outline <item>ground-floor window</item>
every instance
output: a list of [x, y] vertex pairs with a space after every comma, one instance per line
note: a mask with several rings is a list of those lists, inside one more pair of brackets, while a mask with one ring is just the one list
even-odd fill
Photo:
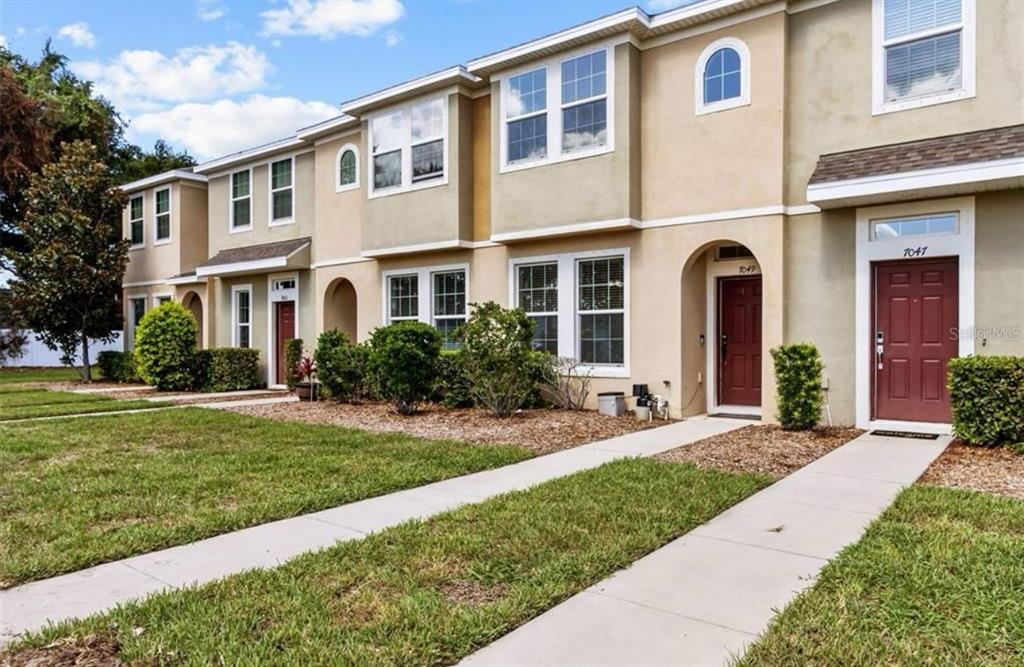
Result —
[[128, 339], [132, 347], [134, 346], [135, 331], [139, 323], [145, 314], [146, 310], [146, 297], [129, 298], [129, 308]]
[[419, 292], [418, 275], [413, 274], [409, 275], [395, 276], [389, 278], [388, 286], [389, 294], [389, 321], [414, 320], [418, 319], [418, 304]]
[[233, 318], [233, 346], [248, 349], [251, 345], [251, 327], [252, 293], [251, 286], [238, 286], [232, 288]]
[[456, 349], [459, 344], [455, 336], [458, 327], [465, 323], [466, 315], [466, 273], [463, 269], [452, 271], [440, 271], [432, 274], [432, 282], [433, 324], [442, 332], [444, 349]]
[[468, 278], [468, 268], [464, 266], [447, 267], [428, 267], [385, 274], [385, 321], [389, 323], [406, 320], [417, 320], [434, 325], [441, 331], [446, 349], [452, 349], [459, 346], [455, 335], [458, 327], [465, 323], [467, 314]]
[[558, 355], [558, 262], [545, 262], [543, 263], [518, 265], [516, 273], [516, 289], [517, 303], [535, 324], [533, 343], [534, 349]]
[[624, 361], [624, 322], [625, 318], [624, 303], [625, 281], [623, 256], [589, 260], [580, 260], [577, 265], [578, 273], [578, 310], [579, 314], [578, 343], [579, 358], [582, 363], [596, 365], [621, 365]]

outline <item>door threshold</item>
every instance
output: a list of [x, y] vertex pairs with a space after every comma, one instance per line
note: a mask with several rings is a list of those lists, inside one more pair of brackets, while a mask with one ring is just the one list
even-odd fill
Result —
[[733, 419], [752, 421], [761, 421], [761, 416], [758, 414], [725, 412], [718, 412], [707, 415], [711, 417]]
[[952, 425], [948, 423], [920, 422], [916, 421], [889, 420], [873, 420], [868, 422], [867, 426], [867, 430], [872, 431], [890, 431], [940, 435], [952, 435]]

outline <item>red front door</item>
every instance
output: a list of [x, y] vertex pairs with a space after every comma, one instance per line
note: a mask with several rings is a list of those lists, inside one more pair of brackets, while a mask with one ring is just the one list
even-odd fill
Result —
[[957, 356], [958, 348], [955, 333], [958, 322], [958, 263], [956, 259], [941, 259], [875, 263], [873, 267], [873, 331], [872, 350], [874, 419], [884, 419], [949, 423], [952, 419], [946, 382], [948, 361]]
[[275, 336], [276, 358], [276, 384], [286, 384], [288, 371], [286, 360], [286, 342], [295, 337], [295, 305], [293, 301], [284, 301], [275, 303]]
[[758, 277], [724, 278], [719, 280], [718, 291], [718, 401], [720, 405], [761, 405], [761, 359], [762, 279]]

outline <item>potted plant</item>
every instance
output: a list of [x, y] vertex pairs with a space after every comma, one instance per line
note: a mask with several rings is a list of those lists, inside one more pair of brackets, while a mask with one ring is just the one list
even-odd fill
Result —
[[317, 382], [313, 379], [316, 372], [316, 365], [312, 357], [306, 355], [301, 357], [297, 364], [295, 369], [300, 381], [296, 383], [295, 388], [296, 394], [300, 400], [305, 401], [315, 400], [316, 396], [316, 388]]

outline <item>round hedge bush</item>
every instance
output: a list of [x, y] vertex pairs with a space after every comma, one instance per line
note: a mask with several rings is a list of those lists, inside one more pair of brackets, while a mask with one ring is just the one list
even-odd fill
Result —
[[399, 414], [411, 414], [416, 411], [417, 403], [426, 400], [432, 395], [436, 380], [442, 340], [439, 331], [429, 324], [413, 321], [404, 321], [375, 329], [371, 336], [371, 349], [368, 361], [368, 371], [381, 398], [393, 403]]
[[162, 390], [184, 390], [192, 388], [194, 377], [193, 360], [197, 351], [196, 341], [198, 326], [190, 311], [178, 303], [169, 301], [146, 313], [135, 330], [134, 355], [138, 373], [145, 382]]

